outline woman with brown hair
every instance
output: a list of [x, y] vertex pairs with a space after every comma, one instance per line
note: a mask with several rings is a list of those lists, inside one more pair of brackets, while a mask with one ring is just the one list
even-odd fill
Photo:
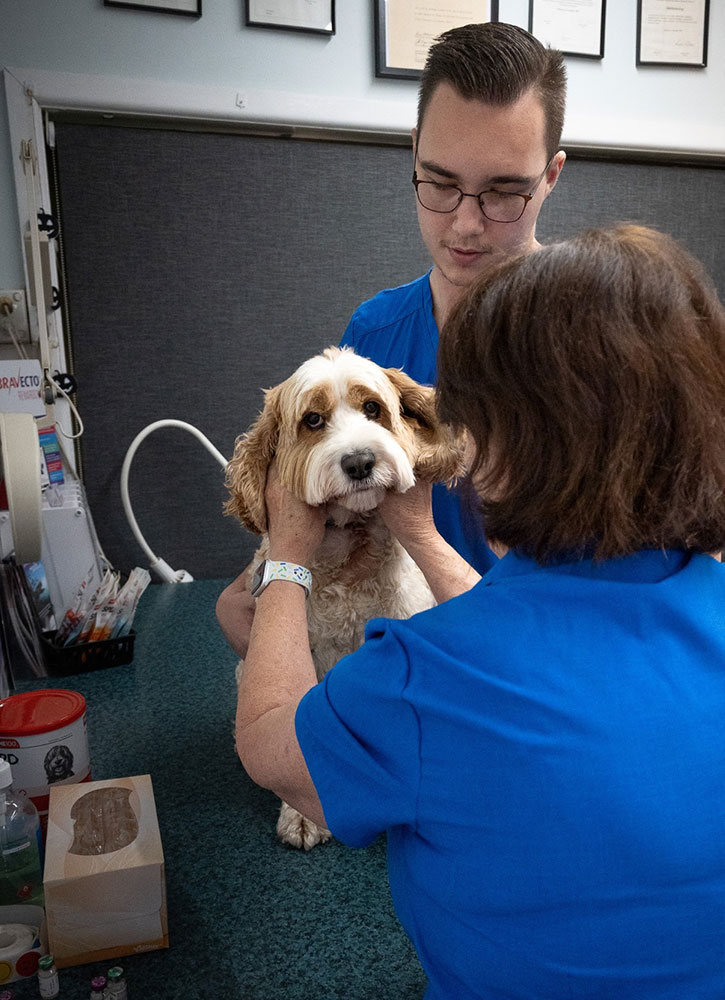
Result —
[[547, 248], [529, 258], [504, 261], [467, 298], [452, 317], [439, 352], [438, 406], [444, 419], [467, 428], [476, 445], [474, 475], [485, 516], [487, 539], [524, 552], [543, 563], [566, 554], [603, 559], [631, 554], [645, 548], [716, 551], [725, 544], [725, 338], [722, 307], [703, 268], [675, 240], [648, 228], [622, 225], [608, 230], [595, 230]]
[[[710, 281], [694, 259], [671, 238], [637, 226], [598, 230], [499, 264], [468, 291], [444, 327], [439, 354], [440, 415], [470, 432], [474, 455], [472, 477], [490, 540], [507, 553], [482, 579], [437, 534], [430, 512], [430, 490], [423, 485], [385, 501], [386, 521], [426, 574], [441, 605], [407, 621], [373, 621], [360, 650], [338, 663], [318, 686], [308, 657], [302, 588], [272, 584], [260, 598], [239, 694], [238, 749], [249, 774], [352, 846], [363, 846], [386, 830], [391, 888], [399, 917], [414, 943], [430, 982], [427, 998], [498, 1000], [723, 1000], [725, 988], [725, 570], [712, 556], [725, 545], [725, 316]], [[278, 555], [305, 564], [321, 533], [325, 513], [295, 502], [272, 477], [266, 493], [270, 528]]]

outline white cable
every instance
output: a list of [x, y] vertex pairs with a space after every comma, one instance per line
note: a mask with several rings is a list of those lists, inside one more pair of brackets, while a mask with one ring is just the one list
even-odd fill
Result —
[[40, 360], [43, 371], [46, 375], [50, 369], [50, 357], [46, 310], [46, 302], [43, 284], [42, 269], [38, 223], [38, 210], [35, 185], [38, 166], [37, 154], [33, 140], [21, 141], [21, 156], [25, 180], [33, 272], [32, 276], [35, 295], [38, 327]]
[[29, 360], [28, 355], [23, 346], [17, 339], [9, 321], [2, 322], [2, 330], [9, 335], [21, 360]]
[[79, 412], [67, 392], [61, 387], [57, 381], [52, 380], [51, 384], [54, 391], [59, 392], [66, 400], [72, 412], [75, 416], [78, 426], [78, 432], [74, 434], [67, 433], [61, 426], [59, 421], [56, 421], [56, 427], [60, 434], [71, 441], [80, 438], [84, 432], [84, 424]]
[[190, 582], [194, 579], [186, 570], [174, 570], [162, 559], [156, 556], [141, 533], [131, 507], [128, 485], [130, 466], [136, 451], [144, 439], [155, 430], [165, 427], [176, 427], [187, 431], [196, 437], [222, 466], [226, 468], [228, 461], [204, 435], [194, 426], [186, 422], [174, 419], [164, 419], [152, 423], [136, 435], [125, 456], [121, 472], [121, 496], [126, 517], [136, 539], [150, 561], [150, 569], [158, 575], [162, 581], [171, 583]]

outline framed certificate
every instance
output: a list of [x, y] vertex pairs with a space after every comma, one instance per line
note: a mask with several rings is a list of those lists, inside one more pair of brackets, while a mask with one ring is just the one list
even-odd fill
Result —
[[670, 0], [638, 0], [637, 23], [637, 65], [655, 65], [705, 67], [707, 63], [709, 12], [709, 0], [677, 0], [676, 5]]
[[334, 0], [245, 0], [245, 21], [247, 25], [318, 33], [331, 35], [335, 33], [335, 19]]
[[498, 20], [498, 0], [375, 0], [376, 77], [420, 78], [431, 43], [442, 33], [452, 28], [471, 23], [479, 23]]
[[529, 0], [529, 31], [543, 43], [568, 55], [599, 59], [604, 57], [605, 0], [533, 0]]
[[194, 17], [200, 17], [202, 13], [201, 0], [104, 0], [104, 6], [115, 7], [184, 15]]

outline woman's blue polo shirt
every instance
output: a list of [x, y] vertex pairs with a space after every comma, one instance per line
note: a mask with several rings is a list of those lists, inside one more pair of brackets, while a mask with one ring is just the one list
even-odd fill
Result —
[[389, 878], [396, 909], [429, 978], [428, 1000], [584, 1000], [723, 1000], [725, 987], [725, 568], [707, 555], [646, 551], [617, 561], [563, 563], [545, 568], [509, 552], [470, 592], [406, 621], [373, 620], [360, 650], [343, 660], [302, 700], [296, 716], [297, 736], [333, 834], [351, 846], [364, 846], [387, 830]]

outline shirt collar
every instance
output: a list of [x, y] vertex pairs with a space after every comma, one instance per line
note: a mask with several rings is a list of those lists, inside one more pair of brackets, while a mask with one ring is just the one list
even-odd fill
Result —
[[486, 585], [491, 585], [509, 577], [546, 573], [612, 581], [652, 583], [661, 581], [683, 569], [691, 559], [693, 553], [683, 550], [668, 549], [664, 550], [645, 549], [630, 555], [599, 561], [588, 558], [570, 560], [565, 557], [545, 566], [517, 551], [511, 550], [495, 564], [481, 580]]

